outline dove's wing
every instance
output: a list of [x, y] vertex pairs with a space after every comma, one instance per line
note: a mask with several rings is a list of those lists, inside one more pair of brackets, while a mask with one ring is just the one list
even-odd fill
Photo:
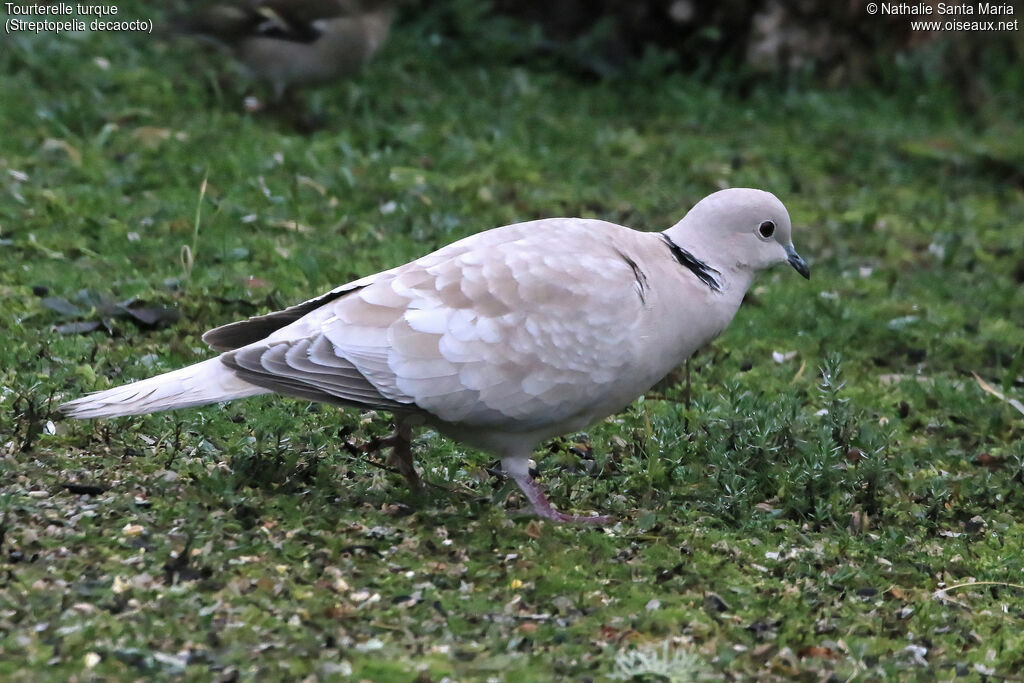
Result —
[[214, 350], [223, 351], [234, 350], [267, 338], [270, 334], [299, 320], [311, 312], [344, 295], [368, 285], [376, 279], [390, 275], [393, 271], [383, 271], [340, 286], [322, 295], [282, 310], [217, 327], [204, 333], [202, 340]]
[[480, 426], [492, 425], [526, 431], [575, 416], [601, 401], [623, 368], [637, 363], [638, 349], [634, 334], [645, 310], [643, 283], [632, 260], [616, 247], [616, 236], [625, 229], [598, 221], [552, 219], [507, 227], [472, 237], [346, 290], [260, 342], [224, 355], [224, 360], [243, 379], [276, 392], [321, 400], [427, 412], [444, 422]]

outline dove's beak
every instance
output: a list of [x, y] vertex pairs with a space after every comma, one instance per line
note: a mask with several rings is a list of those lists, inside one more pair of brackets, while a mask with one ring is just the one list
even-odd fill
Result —
[[800, 274], [806, 279], [810, 280], [810, 271], [808, 265], [792, 246], [786, 246], [785, 249], [788, 256], [788, 263]]

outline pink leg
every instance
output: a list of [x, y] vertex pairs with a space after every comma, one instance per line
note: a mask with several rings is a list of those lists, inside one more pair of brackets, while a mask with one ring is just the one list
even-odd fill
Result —
[[502, 468], [517, 484], [532, 506], [535, 513], [540, 517], [559, 522], [597, 524], [604, 524], [612, 521], [612, 516], [576, 516], [559, 512], [553, 509], [539, 486], [530, 475], [528, 469], [527, 458], [502, 458]]
[[396, 468], [408, 483], [412, 493], [419, 494], [423, 492], [423, 485], [414, 466], [411, 448], [412, 428], [399, 422], [394, 435], [384, 440], [383, 444], [391, 447], [392, 451], [387, 460], [388, 464]]

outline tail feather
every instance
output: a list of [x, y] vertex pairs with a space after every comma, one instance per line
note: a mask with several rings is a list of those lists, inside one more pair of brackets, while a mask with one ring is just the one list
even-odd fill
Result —
[[62, 404], [59, 409], [68, 416], [81, 419], [147, 414], [159, 411], [192, 407], [257, 395], [271, 392], [240, 379], [217, 357], [184, 368], [118, 387], [90, 394], [78, 399]]

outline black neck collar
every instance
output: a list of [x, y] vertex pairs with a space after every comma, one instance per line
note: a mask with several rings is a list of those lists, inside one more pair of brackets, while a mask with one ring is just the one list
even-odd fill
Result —
[[713, 291], [721, 292], [721, 285], [716, 276], [721, 273], [677, 244], [667, 235], [662, 232], [661, 236], [672, 256], [678, 263], [692, 272], [696, 277]]

